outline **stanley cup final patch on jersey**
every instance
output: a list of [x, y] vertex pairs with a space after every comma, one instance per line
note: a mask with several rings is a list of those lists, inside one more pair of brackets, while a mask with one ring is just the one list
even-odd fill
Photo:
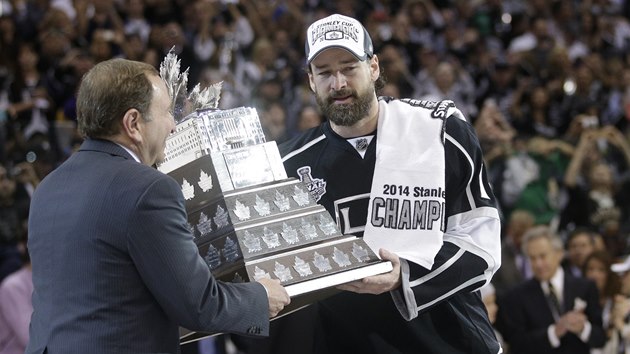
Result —
[[310, 166], [304, 166], [297, 169], [297, 173], [301, 181], [306, 185], [309, 192], [316, 202], [320, 200], [322, 196], [326, 193], [326, 181], [320, 178], [313, 178]]

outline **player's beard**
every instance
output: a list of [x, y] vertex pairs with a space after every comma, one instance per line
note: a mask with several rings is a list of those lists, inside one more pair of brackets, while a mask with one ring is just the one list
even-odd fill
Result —
[[[372, 103], [374, 92], [374, 84], [372, 81], [369, 86], [362, 92], [358, 92], [348, 88], [336, 91], [328, 97], [324, 98], [320, 95], [316, 95], [316, 100], [324, 116], [333, 123], [339, 126], [352, 126], [369, 114]], [[334, 98], [345, 97], [350, 95], [353, 99], [352, 103], [336, 104]]]

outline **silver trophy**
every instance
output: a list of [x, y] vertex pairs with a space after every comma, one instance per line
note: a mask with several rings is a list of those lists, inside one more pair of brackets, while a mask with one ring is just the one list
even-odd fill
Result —
[[[292, 298], [292, 303], [281, 312], [280, 317], [331, 294], [333, 286], [392, 270], [391, 264], [380, 260], [361, 238], [343, 235], [324, 207], [317, 204], [302, 181], [287, 176], [275, 142], [266, 142], [256, 109], [244, 107], [217, 111], [220, 84], [201, 91], [197, 85], [190, 96], [184, 92], [188, 73], [179, 74], [179, 59], [170, 52], [159, 70], [172, 94], [177, 129], [167, 140], [164, 161], [156, 168], [172, 177], [180, 184], [185, 200], [189, 226], [200, 253], [217, 279], [228, 281], [254, 281], [264, 278], [275, 278], [280, 280]], [[185, 343], [211, 335], [181, 329], [181, 342]]]

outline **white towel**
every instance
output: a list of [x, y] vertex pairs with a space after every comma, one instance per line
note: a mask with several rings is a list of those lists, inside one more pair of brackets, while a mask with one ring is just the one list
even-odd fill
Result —
[[431, 269], [436, 255], [443, 243], [443, 233], [445, 229], [445, 167], [443, 131], [446, 123], [446, 118], [452, 114], [464, 119], [461, 113], [451, 101], [432, 102], [411, 100], [386, 102], [381, 100], [379, 104], [379, 115], [377, 135], [376, 161], [364, 238], [367, 244], [377, 253], [379, 248], [384, 248], [395, 253], [400, 257]]

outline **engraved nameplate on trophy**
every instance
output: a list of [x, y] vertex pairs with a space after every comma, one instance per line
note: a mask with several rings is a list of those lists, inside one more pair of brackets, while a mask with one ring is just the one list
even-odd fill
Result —
[[279, 279], [291, 297], [297, 296], [321, 289], [359, 279], [372, 275], [389, 271], [393, 268], [389, 262], [381, 262], [371, 249], [365, 245], [362, 239], [350, 236], [328, 242], [315, 244], [308, 247], [300, 248], [271, 257], [262, 258], [248, 262], [246, 267], [248, 275], [251, 279], [255, 279], [263, 274], [267, 277]]
[[[219, 182], [223, 191], [228, 191], [269, 182], [278, 181], [287, 178], [275, 141], [261, 144], [214, 153], [211, 154], [214, 166], [219, 179]], [[251, 172], [256, 170], [256, 174]]]
[[246, 107], [233, 108], [235, 109], [223, 110], [208, 109], [198, 111], [190, 114], [177, 124], [175, 132], [168, 137], [166, 144], [164, 161], [158, 165], [158, 169], [164, 173], [168, 173], [204, 155], [251, 146], [259, 145], [265, 143], [265, 138], [255, 109]]

